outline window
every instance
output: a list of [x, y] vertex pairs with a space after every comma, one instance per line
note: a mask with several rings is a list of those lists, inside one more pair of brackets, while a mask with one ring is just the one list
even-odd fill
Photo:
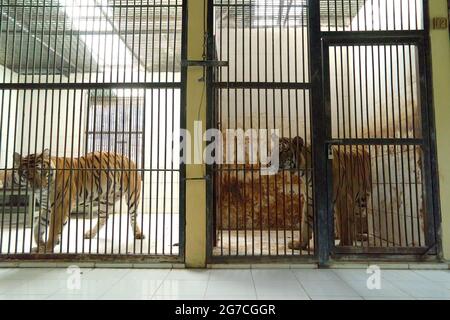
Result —
[[143, 160], [143, 120], [144, 98], [139, 96], [111, 97], [106, 97], [101, 94], [101, 98], [93, 97], [89, 97], [89, 113], [87, 117], [88, 126], [87, 133], [87, 152], [102, 151], [113, 152], [125, 155], [136, 163], [138, 168], [142, 168]]

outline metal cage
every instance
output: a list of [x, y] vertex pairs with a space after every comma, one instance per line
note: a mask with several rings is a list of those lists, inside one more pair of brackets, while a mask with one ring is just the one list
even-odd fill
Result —
[[0, 5], [0, 126], [1, 138], [0, 169], [3, 174], [0, 195], [4, 200], [11, 195], [26, 195], [31, 199], [27, 205], [32, 214], [20, 218], [21, 206], [10, 201], [0, 207], [0, 259], [60, 259], [138, 261], [184, 261], [184, 165], [178, 161], [179, 156], [172, 147], [181, 128], [185, 128], [185, 70], [180, 61], [186, 54], [185, 31], [185, 0], [140, 0], [136, 1], [110, 0], [1, 0]]
[[209, 262], [228, 261], [317, 261], [324, 264], [331, 259], [435, 259], [439, 251], [439, 242], [436, 236], [439, 220], [433, 133], [432, 106], [429, 93], [429, 81], [427, 1], [413, 0], [341, 0], [337, 1], [277, 0], [210, 0], [208, 18], [209, 59], [228, 61], [229, 66], [210, 70], [209, 85], [210, 127], [222, 129], [279, 129], [281, 142], [302, 141], [306, 163], [283, 168], [271, 177], [261, 177], [261, 166], [248, 163], [216, 164], [209, 168], [213, 178], [209, 186], [210, 204], [208, 250]]

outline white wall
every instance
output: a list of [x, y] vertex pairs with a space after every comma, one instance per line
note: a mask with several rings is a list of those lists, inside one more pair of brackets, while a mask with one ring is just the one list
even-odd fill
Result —
[[146, 90], [145, 119], [145, 142], [144, 150], [145, 156], [144, 169], [151, 169], [156, 170], [151, 172], [146, 171], [144, 175], [144, 202], [148, 211], [161, 213], [164, 212], [179, 212], [179, 173], [163, 170], [179, 169], [179, 153], [172, 150], [178, 150], [178, 143], [174, 143], [175, 148], [172, 148], [172, 142], [174, 138], [179, 136], [180, 121], [180, 90], [163, 89], [159, 90]]
[[[421, 138], [418, 63], [418, 51], [414, 46], [390, 46], [330, 48], [330, 76], [332, 132], [333, 138]], [[371, 147], [372, 161], [373, 193], [369, 202], [370, 207], [369, 214], [371, 244], [410, 245], [418, 245], [419, 238], [423, 239], [424, 217], [422, 195], [422, 182], [421, 153], [419, 149]], [[216, 27], [216, 43], [220, 60], [229, 61], [230, 67], [221, 69], [221, 81], [287, 81], [308, 82], [308, 69], [303, 70], [303, 60], [308, 67], [308, 46], [305, 27], [278, 27], [258, 30], [238, 29], [221, 29]], [[308, 91], [297, 90], [297, 100], [294, 91], [268, 90], [244, 90], [225, 89], [218, 95], [221, 128], [279, 128], [285, 137], [301, 136], [310, 142], [310, 104]], [[423, 28], [423, 20], [414, 18], [423, 12], [420, 0], [368, 0], [352, 23], [352, 30], [394, 30]]]
[[16, 133], [18, 137], [24, 137], [16, 142], [16, 149], [23, 154], [29, 154], [42, 152], [42, 150], [48, 148], [53, 156], [58, 156], [77, 157], [83, 154], [85, 144], [86, 112], [88, 107], [87, 100], [87, 92], [80, 90], [75, 91], [69, 90], [29, 90], [25, 91], [20, 91], [18, 98], [20, 109], [18, 115], [18, 120]]
[[[0, 133], [0, 169], [8, 168], [12, 168], [13, 164], [14, 142], [14, 134], [15, 128], [14, 124], [16, 121], [16, 111], [15, 113], [17, 98], [17, 91], [0, 90], [0, 124], [1, 128]], [[7, 82], [12, 77], [18, 77], [18, 75], [10, 70], [0, 65], [0, 79], [3, 80], [4, 76]]]
[[[296, 82], [300, 83], [309, 81], [308, 54], [308, 40], [307, 29], [302, 27], [282, 27], [259, 29], [239, 29], [229, 31], [225, 28], [216, 30], [216, 43], [219, 60], [229, 61], [229, 67], [221, 68], [221, 81], [270, 82]], [[221, 128], [238, 128], [247, 129], [251, 128], [272, 129], [279, 129], [283, 136], [295, 136], [299, 135], [310, 140], [310, 125], [309, 92], [302, 90], [258, 90], [244, 90], [225, 89], [218, 92], [218, 102], [216, 106], [221, 111], [220, 118]]]
[[357, 15], [353, 20], [352, 25], [352, 30], [363, 30], [367, 31], [378, 30], [418, 30], [423, 29], [423, 0], [366, 0], [364, 5]]

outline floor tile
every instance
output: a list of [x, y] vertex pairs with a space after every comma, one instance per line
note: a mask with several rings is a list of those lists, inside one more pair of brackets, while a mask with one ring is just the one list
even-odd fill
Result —
[[257, 294], [257, 300], [310, 300], [310, 297], [307, 295], [286, 294], [278, 294], [278, 292], [273, 293], [275, 294], [261, 295]]
[[416, 298], [416, 300], [426, 300], [439, 301], [450, 300], [450, 298]]
[[104, 295], [100, 296], [98, 300], [151, 300], [152, 296], [153, 295], [146, 295], [132, 294], [125, 292], [106, 292]]
[[33, 294], [42, 294], [49, 295], [54, 293], [66, 285], [66, 280], [44, 280], [38, 279], [40, 280], [32, 280], [26, 281], [21, 285], [9, 290], [7, 294], [22, 294], [26, 295]]
[[332, 280], [328, 281], [301, 281], [301, 283], [306, 292], [310, 296], [359, 296], [358, 293], [345, 283], [342, 281], [337, 281]]
[[244, 295], [242, 294], [239, 294], [235, 295], [206, 295], [204, 299], [205, 300], [211, 300], [215, 301], [226, 300], [242, 300], [240, 301], [247, 300], [257, 300], [257, 296], [254, 294], [248, 294]]
[[338, 269], [334, 270], [330, 270], [334, 273], [341, 279], [347, 281], [365, 281], [369, 278], [371, 274], [368, 274], [365, 269]]
[[255, 287], [252, 281], [210, 281], [206, 291], [206, 295], [219, 295], [226, 296], [247, 295], [256, 295]]
[[170, 269], [153, 269], [149, 270], [139, 269], [133, 269], [122, 278], [121, 280], [165, 280], [167, 276], [170, 272]]
[[210, 272], [210, 270], [196, 270], [188, 269], [190, 270], [176, 269], [172, 269], [169, 273], [165, 279], [168, 280], [181, 280], [200, 281], [204, 281], [209, 280]]
[[450, 271], [436, 270], [416, 270], [415, 273], [419, 275], [428, 280], [440, 282], [450, 282]]
[[372, 289], [372, 290], [367, 287], [366, 281], [347, 281], [346, 283], [360, 295], [365, 298], [368, 297], [387, 297], [385, 296], [394, 297], [406, 297], [406, 298], [410, 297], [408, 294], [396, 287], [386, 280], [381, 280], [381, 289]]
[[4, 294], [11, 293], [11, 291], [16, 289], [24, 285], [26, 281], [22, 280], [12, 280], [6, 279], [8, 280], [1, 280], [0, 283], [0, 294]]
[[426, 279], [418, 274], [411, 270], [381, 270], [381, 277], [390, 281], [408, 281], [408, 282], [412, 281], [419, 282], [417, 281], [426, 282]]
[[108, 291], [118, 281], [98, 280], [85, 280], [83, 279], [80, 283], [80, 287], [76, 288], [64, 287], [56, 292], [62, 294], [79, 295], [90, 295], [94, 296], [99, 297]]
[[302, 287], [299, 282], [274, 281], [268, 280], [264, 281], [255, 281], [255, 286], [257, 295], [271, 295], [275, 293], [291, 295], [295, 295], [307, 297], [307, 295], [305, 291]]
[[105, 294], [109, 296], [116, 295], [127, 297], [130, 299], [134, 298], [139, 299], [143, 297], [152, 296], [161, 285], [163, 282], [163, 280], [149, 280], [145, 279], [139, 280], [133, 280], [123, 279], [118, 282], [111, 287]]
[[[5, 278], [9, 279], [32, 280], [55, 280], [66, 279], [71, 275], [67, 268], [18, 268], [5, 275]], [[91, 269], [84, 269], [80, 269], [80, 273], [82, 276], [91, 271]]]
[[340, 280], [340, 279], [336, 273], [331, 270], [294, 270], [293, 273], [300, 281], [304, 280], [311, 281], [321, 281], [336, 280]]
[[211, 270], [210, 273], [210, 281], [247, 281], [252, 280], [252, 274], [250, 270]]
[[311, 300], [341, 300], [346, 301], [359, 300], [363, 300], [363, 298], [362, 297], [354, 296], [344, 296], [318, 295], [312, 295], [311, 298]]
[[7, 275], [10, 273], [15, 272], [13, 271], [17, 269], [9, 268], [0, 268], [0, 280], [4, 279], [8, 279]]
[[96, 300], [98, 299], [100, 295], [86, 294], [76, 294], [58, 293], [58, 292], [48, 296], [46, 300]]
[[128, 274], [132, 270], [128, 269], [94, 269], [91, 271], [83, 274], [82, 277], [85, 280], [95, 280], [93, 281], [99, 280], [118, 281]]
[[279, 270], [269, 269], [266, 270], [262, 269], [263, 270], [254, 269], [252, 272], [253, 279], [256, 281], [261, 280], [265, 280], [269, 279], [275, 281], [296, 281], [296, 277], [291, 269], [283, 269]]
[[207, 281], [187, 280], [164, 280], [161, 285], [155, 293], [156, 297], [161, 295], [165, 296], [184, 295], [184, 296], [189, 295], [197, 296], [199, 295], [203, 296], [206, 290], [208, 282]]
[[396, 287], [405, 292], [409, 295], [416, 298], [450, 298], [450, 290], [439, 286], [432, 282], [418, 282], [410, 281], [412, 282], [404, 281], [392, 281], [392, 284]]
[[124, 269], [81, 269], [80, 289], [70, 289], [70, 275], [65, 268], [6, 268], [0, 270], [0, 299], [46, 299], [59, 300], [134, 299], [168, 299], [199, 300], [203, 299], [222, 300], [279, 300], [336, 299], [351, 300], [356, 299], [379, 300], [427, 299], [442, 300], [450, 299], [450, 272], [442, 270], [381, 270], [381, 290], [368, 290], [366, 282], [370, 275], [362, 269], [353, 270], [347, 269], [332, 270], [286, 269], [227, 269], [208, 270]]
[[45, 294], [3, 294], [5, 295], [0, 295], [0, 300], [47, 300], [45, 299], [49, 296]]
[[417, 299], [409, 296], [403, 297], [392, 296], [372, 296], [370, 297], [363, 297], [364, 300], [379, 300], [384, 301], [384, 300], [388, 301], [405, 300], [415, 300]]
[[156, 295], [152, 297], [151, 296], [151, 300], [204, 300], [204, 296], [202, 295], [172, 295], [166, 296]]

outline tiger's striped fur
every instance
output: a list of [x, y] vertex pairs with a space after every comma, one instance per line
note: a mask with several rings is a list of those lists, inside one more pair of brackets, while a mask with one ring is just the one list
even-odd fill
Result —
[[[64, 226], [67, 222], [71, 211], [75, 206], [78, 198], [86, 201], [99, 203], [98, 221], [96, 226], [84, 234], [85, 239], [90, 239], [96, 236], [99, 230], [106, 224], [109, 213], [114, 212], [114, 205], [125, 195], [130, 217], [130, 223], [136, 239], [145, 238], [137, 224], [137, 208], [139, 204], [141, 193], [141, 177], [134, 162], [122, 155], [109, 152], [94, 152], [78, 158], [51, 157], [48, 150], [44, 150], [41, 154], [31, 154], [22, 158], [18, 153], [14, 155], [15, 166], [21, 175], [40, 198], [41, 202], [41, 211], [39, 217], [39, 223], [35, 223], [34, 236], [39, 251], [53, 252], [54, 246], [58, 244]], [[44, 236], [48, 231], [47, 242]]]
[[[332, 162], [333, 200], [336, 236], [340, 239], [340, 245], [349, 246], [353, 245], [355, 240], [364, 236], [367, 232], [367, 222], [365, 217], [367, 208], [367, 200], [371, 192], [371, 173], [370, 156], [365, 146], [332, 146], [333, 158]], [[313, 173], [311, 145], [305, 145], [302, 137], [296, 137], [292, 139], [280, 138], [280, 152], [279, 157], [280, 169], [287, 169], [299, 172], [307, 186], [306, 193], [307, 204], [303, 210], [301, 222], [301, 240], [288, 243], [290, 249], [303, 249], [307, 248], [311, 239], [314, 226], [313, 187], [312, 179]]]

